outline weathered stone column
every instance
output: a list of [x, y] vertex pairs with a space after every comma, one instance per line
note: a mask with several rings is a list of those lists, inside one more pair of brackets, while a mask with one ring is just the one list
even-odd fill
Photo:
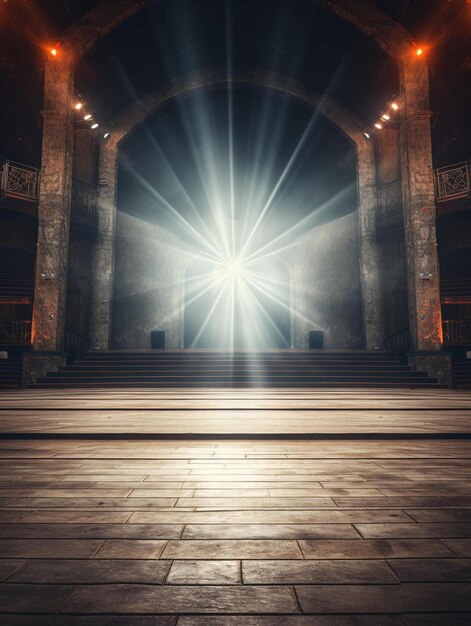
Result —
[[382, 301], [380, 278], [380, 260], [378, 246], [376, 240], [376, 218], [377, 202], [376, 167], [373, 143], [366, 138], [357, 139], [357, 183], [360, 249], [360, 274], [362, 293], [363, 321], [366, 349], [370, 350], [382, 348], [383, 340], [383, 324]]
[[116, 232], [116, 197], [117, 181], [118, 147], [111, 136], [110, 139], [101, 145], [99, 159], [99, 185], [97, 201], [98, 225], [97, 240], [92, 268], [92, 300], [91, 323], [91, 348], [101, 350], [109, 349], [109, 343], [111, 327], [111, 316], [115, 254]]
[[435, 204], [430, 121], [428, 67], [425, 61], [415, 59], [402, 65], [402, 72], [401, 163], [403, 195], [405, 239], [408, 274], [408, 291], [410, 330], [413, 349], [417, 351], [435, 351], [440, 349], [442, 341], [442, 331], [440, 293], [440, 282], [436, 236], [436, 209]]
[[73, 128], [71, 112], [72, 82], [72, 72], [69, 62], [51, 58], [46, 64], [45, 70], [43, 124], [42, 161], [38, 211], [38, 233], [32, 332], [33, 351], [60, 352], [63, 348], [69, 238], [73, 140]]

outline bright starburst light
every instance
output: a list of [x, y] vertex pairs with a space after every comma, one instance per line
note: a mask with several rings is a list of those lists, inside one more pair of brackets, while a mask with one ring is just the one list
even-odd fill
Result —
[[[332, 134], [325, 139], [326, 124], [318, 110], [311, 110], [298, 104], [294, 115], [292, 100], [269, 91], [251, 92], [249, 105], [243, 111], [235, 91], [231, 3], [226, 2], [226, 79], [222, 90], [207, 94], [203, 89], [176, 100], [170, 112], [140, 130], [140, 139], [150, 140], [156, 156], [156, 169], [161, 183], [156, 183], [147, 167], [148, 154], [142, 154], [141, 160], [128, 157], [126, 147], [121, 152], [121, 162], [145, 193], [145, 200], [159, 215], [159, 226], [169, 229], [182, 240], [182, 253], [190, 259], [182, 287], [185, 292], [185, 347], [255, 348], [290, 347], [290, 327], [294, 317], [303, 315], [292, 305], [293, 280], [298, 292], [306, 287], [293, 275], [290, 259], [296, 254], [297, 238], [336, 215], [347, 213], [354, 209], [356, 187], [353, 167], [347, 183], [326, 180], [323, 171], [316, 172], [315, 157], [318, 165], [329, 159]], [[175, 55], [162, 50], [170, 77], [189, 75], [199, 63], [195, 51], [187, 46], [188, 35], [193, 32], [192, 13], [181, 12], [175, 19]], [[335, 164], [353, 148], [346, 142], [342, 155], [334, 155], [331, 160]], [[298, 38], [300, 64], [306, 42]], [[214, 114], [213, 101], [221, 113], [220, 118]], [[315, 327], [314, 320], [304, 320], [308, 326]], [[189, 51], [187, 55], [177, 53], [179, 49]], [[306, 181], [310, 184], [299, 184], [300, 176]], [[156, 44], [165, 46], [161, 37]], [[312, 145], [318, 145], [318, 152], [313, 151]], [[137, 205], [136, 197], [128, 200]]]

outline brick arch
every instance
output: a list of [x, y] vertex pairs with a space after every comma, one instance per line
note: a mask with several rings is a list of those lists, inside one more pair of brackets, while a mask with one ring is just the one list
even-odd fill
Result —
[[[419, 60], [413, 53], [413, 43], [410, 33], [371, 3], [354, 0], [309, 0], [313, 4], [331, 12], [352, 24], [373, 41], [394, 60], [398, 67], [401, 89], [401, 162], [404, 214], [404, 225], [407, 255], [410, 328], [413, 350], [434, 351], [441, 349], [442, 339], [439, 274], [435, 225], [435, 204], [430, 119], [428, 62], [422, 56]], [[47, 60], [45, 70], [43, 118], [42, 180], [38, 210], [38, 251], [33, 322], [37, 331], [33, 345], [35, 350], [62, 351], [67, 272], [68, 238], [70, 227], [70, 197], [72, 169], [72, 132], [71, 107], [75, 63], [101, 39], [122, 23], [142, 10], [154, 4], [157, 0], [101, 0], [96, 6], [67, 30], [62, 37], [62, 55]], [[41, 280], [41, 276], [52, 271], [57, 278], [53, 286]], [[425, 269], [432, 278], [426, 281], [421, 279]]]
[[159, 89], [136, 101], [115, 116], [107, 126], [110, 136], [105, 143], [119, 145], [136, 127], [144, 122], [152, 113], [173, 100], [190, 92], [225, 84], [246, 85], [253, 85], [274, 91], [294, 99], [313, 109], [317, 109], [351, 140], [354, 144], [367, 147], [373, 145], [366, 138], [364, 134], [367, 130], [367, 125], [349, 110], [330, 97], [316, 93], [308, 89], [300, 82], [279, 73], [262, 69], [248, 70], [237, 72], [230, 76], [224, 72], [205, 69], [196, 71], [177, 79], [168, 82]]
[[[413, 46], [413, 41], [408, 31], [379, 9], [369, 2], [357, 2], [357, 0], [308, 0], [309, 2], [330, 12], [349, 22], [365, 35], [370, 38], [400, 66]], [[76, 62], [85, 54], [100, 40], [121, 24], [143, 10], [157, 3], [160, 0], [101, 0], [97, 5], [65, 31], [61, 40], [61, 46], [71, 61]]]
[[99, 244], [94, 264], [94, 292], [92, 310], [92, 343], [96, 348], [107, 349], [110, 333], [112, 290], [112, 275], [103, 273], [103, 267], [112, 267], [114, 263], [114, 249], [116, 214], [118, 152], [120, 144], [155, 111], [177, 98], [190, 92], [225, 84], [254, 85], [284, 94], [313, 109], [317, 109], [355, 145], [357, 158], [358, 221], [360, 245], [360, 269], [365, 339], [366, 347], [372, 350], [382, 345], [382, 311], [379, 284], [379, 256], [373, 232], [376, 214], [376, 168], [373, 142], [365, 137], [366, 125], [350, 111], [329, 97], [312, 92], [300, 82], [275, 72], [257, 69], [236, 73], [229, 78], [226, 73], [210, 70], [198, 71], [165, 84], [158, 90], [135, 102], [114, 117], [108, 125], [109, 137], [101, 145], [99, 163], [99, 178], [107, 183], [99, 189], [98, 203], [100, 227]]

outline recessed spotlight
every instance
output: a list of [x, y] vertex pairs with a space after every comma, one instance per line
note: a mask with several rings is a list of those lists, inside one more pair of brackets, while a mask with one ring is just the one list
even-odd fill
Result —
[[92, 117], [92, 115], [91, 114], [87, 114], [82, 118], [87, 121], [91, 119]]
[[382, 124], [379, 123], [375, 123], [374, 127], [375, 125], [375, 129], [376, 128], [380, 130], [383, 128]]
[[95, 129], [98, 128], [99, 124], [97, 123], [95, 123], [91, 125], [91, 129]]

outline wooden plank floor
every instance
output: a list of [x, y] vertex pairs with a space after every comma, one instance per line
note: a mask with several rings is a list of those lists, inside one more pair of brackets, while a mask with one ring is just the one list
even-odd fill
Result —
[[[436, 435], [450, 433], [448, 420], [460, 418], [452, 427], [468, 433], [470, 394], [448, 392], [344, 392], [335, 393], [239, 392], [222, 393], [86, 392], [16, 392], [1, 394], [2, 426], [11, 437], [0, 441], [0, 626], [380, 626], [455, 626], [471, 624], [471, 439], [409, 439], [412, 433]], [[93, 440], [94, 432], [112, 435], [115, 428], [123, 429], [128, 414], [130, 432], [139, 433], [139, 418], [157, 435], [192, 410], [200, 416], [195, 434], [212, 433], [216, 416], [225, 421], [230, 410], [232, 433], [246, 410], [245, 429], [255, 418], [254, 434], [288, 411], [294, 414], [277, 423], [292, 434], [313, 432], [312, 423], [342, 422], [338, 440], [239, 439]], [[348, 438], [361, 432], [352, 416], [369, 414], [369, 429], [385, 410], [400, 439], [364, 440]], [[39, 434], [62, 433], [64, 438], [35, 440], [13, 436], [31, 432], [34, 423]], [[70, 438], [89, 429], [90, 440]], [[161, 410], [174, 416], [159, 417]], [[435, 414], [433, 425], [426, 415]]]
[[44, 433], [73, 434], [195, 435], [287, 435], [396, 434], [471, 433], [471, 393], [443, 390], [346, 390], [333, 391], [315, 390], [311, 391], [241, 390], [209, 391], [84, 390], [20, 391], [3, 392], [0, 397], [0, 432], [7, 433], [36, 434]]

